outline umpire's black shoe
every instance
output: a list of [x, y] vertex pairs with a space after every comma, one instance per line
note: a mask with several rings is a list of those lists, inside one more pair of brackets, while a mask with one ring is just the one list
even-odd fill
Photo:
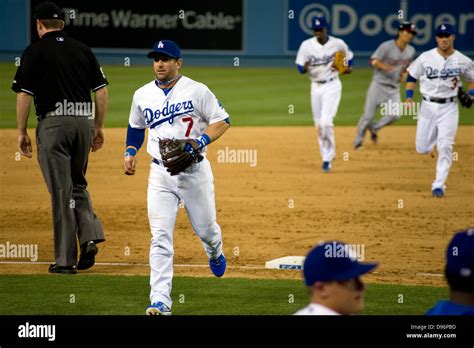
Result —
[[78, 270], [85, 270], [90, 268], [94, 265], [95, 261], [95, 257], [98, 252], [98, 249], [94, 241], [90, 241], [85, 243], [81, 246], [81, 253], [79, 261], [77, 267]]
[[68, 274], [76, 274], [77, 272], [76, 266], [59, 266], [56, 264], [51, 264], [48, 269], [49, 273]]

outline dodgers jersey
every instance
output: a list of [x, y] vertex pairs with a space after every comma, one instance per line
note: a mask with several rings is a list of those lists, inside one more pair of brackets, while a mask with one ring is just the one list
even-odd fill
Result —
[[348, 47], [344, 41], [338, 38], [328, 36], [328, 40], [323, 46], [319, 43], [316, 37], [309, 38], [301, 43], [297, 55], [295, 63], [298, 65], [304, 66], [307, 61], [311, 61], [308, 70], [310, 79], [314, 82], [327, 80], [338, 77], [339, 71], [331, 69], [331, 68], [336, 51], [344, 51], [347, 61], [352, 60], [353, 56], [353, 52]]
[[[142, 129], [149, 128], [148, 136], [147, 151], [154, 158], [161, 159], [159, 148], [159, 139], [165, 138], [186, 139], [195, 138], [203, 134], [209, 125], [229, 118], [229, 116], [216, 97], [207, 86], [184, 76], [182, 76], [166, 95], [162, 89], [158, 87], [155, 80], [136, 90], [133, 96], [129, 119], [129, 125], [133, 128]], [[202, 154], [206, 155], [204, 147]]]
[[421, 94], [428, 97], [441, 98], [448, 98], [457, 96], [458, 90], [462, 75], [470, 82], [474, 81], [474, 68], [472, 60], [455, 49], [454, 53], [445, 59], [435, 48], [421, 54], [408, 68], [408, 71], [411, 76], [420, 81], [420, 90]]
[[408, 45], [402, 50], [396, 45], [396, 40], [392, 39], [384, 42], [380, 45], [372, 55], [370, 59], [377, 59], [383, 62], [383, 63], [391, 65], [396, 68], [392, 71], [388, 72], [374, 68], [373, 80], [383, 84], [392, 85], [390, 86], [398, 87], [400, 83], [400, 73], [409, 66], [415, 54], [414, 46]]
[[340, 315], [340, 314], [329, 308], [319, 304], [315, 303], [310, 303], [308, 306], [296, 312], [294, 315]]
[[434, 307], [427, 311], [426, 315], [474, 315], [474, 306], [461, 305], [453, 302], [449, 300], [442, 300], [437, 303]]

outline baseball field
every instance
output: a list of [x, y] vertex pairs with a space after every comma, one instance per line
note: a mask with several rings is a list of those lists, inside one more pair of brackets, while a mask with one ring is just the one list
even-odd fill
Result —
[[[208, 68], [183, 66], [182, 74], [208, 85], [231, 115], [231, 129], [207, 150], [215, 178], [217, 217], [223, 231], [224, 251], [228, 260], [228, 269], [222, 280], [213, 277], [199, 239], [194, 235], [184, 209], [180, 209], [175, 231], [175, 276], [173, 284], [173, 314], [290, 314], [307, 304], [308, 295], [298, 270], [265, 270], [265, 262], [282, 256], [303, 256], [319, 241], [336, 239], [363, 246], [364, 261], [378, 261], [380, 266], [365, 278], [367, 285], [365, 314], [422, 314], [438, 300], [449, 295], [442, 275], [445, 248], [453, 232], [472, 225], [474, 188], [474, 118], [471, 110], [462, 109], [446, 196], [442, 199], [432, 198], [430, 189], [435, 171], [436, 155], [418, 155], [415, 150], [416, 119], [404, 117], [395, 125], [381, 130], [379, 143], [375, 146], [367, 138], [363, 149], [355, 152], [351, 146], [372, 74], [369, 69], [357, 69], [350, 75], [342, 77], [343, 92], [335, 127], [337, 158], [330, 173], [323, 173], [310, 109], [309, 80], [292, 68], [250, 68], [236, 67]], [[107, 241], [101, 244], [96, 266], [75, 276], [52, 275], [47, 273], [47, 267], [53, 260], [53, 239], [49, 196], [36, 159], [27, 159], [18, 155], [15, 125], [15, 94], [9, 89], [15, 70], [15, 65], [1, 63], [0, 142], [3, 150], [0, 162], [0, 251], [12, 245], [27, 245], [38, 252], [27, 255], [0, 254], [0, 314], [125, 314], [142, 315], [148, 303], [148, 254], [150, 237], [146, 208], [146, 189], [150, 158], [144, 149], [139, 153], [137, 175], [130, 177], [123, 174], [122, 166], [125, 137], [133, 91], [154, 78], [151, 67], [103, 66], [109, 82], [109, 111], [107, 115], [104, 148], [90, 155], [88, 174], [89, 188], [96, 212], [104, 225]], [[36, 120], [33, 107], [29, 122], [29, 133], [33, 140]]]

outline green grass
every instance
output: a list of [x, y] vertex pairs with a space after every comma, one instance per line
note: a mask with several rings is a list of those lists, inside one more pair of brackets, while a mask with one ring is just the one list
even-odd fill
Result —
[[[208, 85], [221, 101], [231, 117], [232, 126], [313, 125], [310, 104], [309, 93], [310, 83], [307, 77], [299, 74], [294, 67], [282, 68], [253, 68], [231, 67], [227, 68], [189, 67], [185, 65], [182, 70], [182, 74]], [[105, 65], [104, 70], [110, 83], [109, 88], [109, 109], [106, 122], [106, 127], [127, 127], [131, 100], [134, 91], [154, 78], [151, 67], [143, 66], [126, 67], [114, 65]], [[337, 116], [335, 120], [336, 125], [356, 125], [363, 110], [366, 92], [372, 76], [371, 69], [356, 68], [352, 74], [342, 77], [343, 87], [342, 98]], [[14, 64], [0, 63], [1, 88], [0, 99], [0, 128], [15, 128], [15, 94], [10, 89], [16, 68]], [[460, 107], [460, 124], [474, 124], [474, 117], [468, 117], [468, 110]], [[415, 120], [405, 116], [396, 124], [416, 124]], [[33, 107], [29, 121], [29, 127], [35, 127], [36, 120]], [[294, 107], [294, 113], [289, 113], [290, 104]]]
[[[148, 276], [83, 275], [74, 276], [54, 275], [0, 275], [0, 315], [139, 315], [143, 315], [148, 302], [149, 291]], [[173, 314], [178, 315], [269, 315], [290, 314], [307, 305], [308, 300], [307, 291], [302, 282], [297, 280], [271, 280], [198, 278], [192, 277], [174, 277], [172, 297], [174, 299]], [[447, 297], [447, 288], [377, 284], [369, 284], [366, 293], [366, 307], [364, 314], [376, 315], [407, 314], [422, 314], [439, 299]], [[403, 298], [403, 304], [398, 303], [401, 294]], [[71, 303], [72, 294], [76, 303]]]

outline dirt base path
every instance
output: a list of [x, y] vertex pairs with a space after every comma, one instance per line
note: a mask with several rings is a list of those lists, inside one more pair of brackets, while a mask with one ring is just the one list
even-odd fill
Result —
[[[263, 270], [265, 261], [288, 255], [304, 255], [317, 241], [336, 239], [364, 246], [365, 261], [378, 260], [381, 265], [367, 280], [377, 282], [444, 285], [442, 275], [445, 249], [452, 232], [473, 224], [474, 170], [474, 127], [464, 126], [459, 128], [454, 151], [458, 153], [449, 177], [446, 198], [440, 199], [431, 198], [430, 186], [434, 177], [436, 160], [429, 155], [419, 155], [414, 150], [415, 127], [388, 127], [382, 131], [380, 144], [374, 145], [367, 139], [365, 149], [354, 151], [351, 145], [355, 132], [353, 127], [336, 127], [337, 157], [331, 173], [323, 174], [313, 127], [268, 127], [232, 128], [220, 141], [211, 145], [208, 152], [215, 178], [218, 221], [223, 230], [224, 248], [230, 267], [226, 276], [264, 278], [300, 278], [300, 272]], [[123, 175], [122, 158], [126, 129], [106, 129], [106, 147], [91, 155], [88, 173], [89, 188], [97, 215], [102, 219], [108, 241], [100, 245], [99, 263], [133, 263], [137, 265], [99, 265], [83, 273], [148, 274], [147, 260], [150, 237], [146, 206], [146, 189], [150, 158], [144, 151], [140, 153], [137, 174], [133, 177]], [[43, 181], [36, 158], [16, 160], [16, 130], [0, 130], [0, 141], [3, 151], [1, 161], [0, 244], [38, 244], [38, 261], [47, 262], [53, 260], [53, 247], [49, 195]], [[180, 209], [175, 232], [175, 268], [176, 275], [209, 276], [208, 262], [199, 240], [192, 231], [184, 209]], [[47, 265], [27, 265], [0, 264], [0, 273], [46, 273]], [[237, 150], [256, 150], [256, 158], [247, 156], [255, 152], [240, 152], [242, 163], [228, 163], [239, 159]], [[0, 258], [0, 261], [29, 261], [28, 258]]]

